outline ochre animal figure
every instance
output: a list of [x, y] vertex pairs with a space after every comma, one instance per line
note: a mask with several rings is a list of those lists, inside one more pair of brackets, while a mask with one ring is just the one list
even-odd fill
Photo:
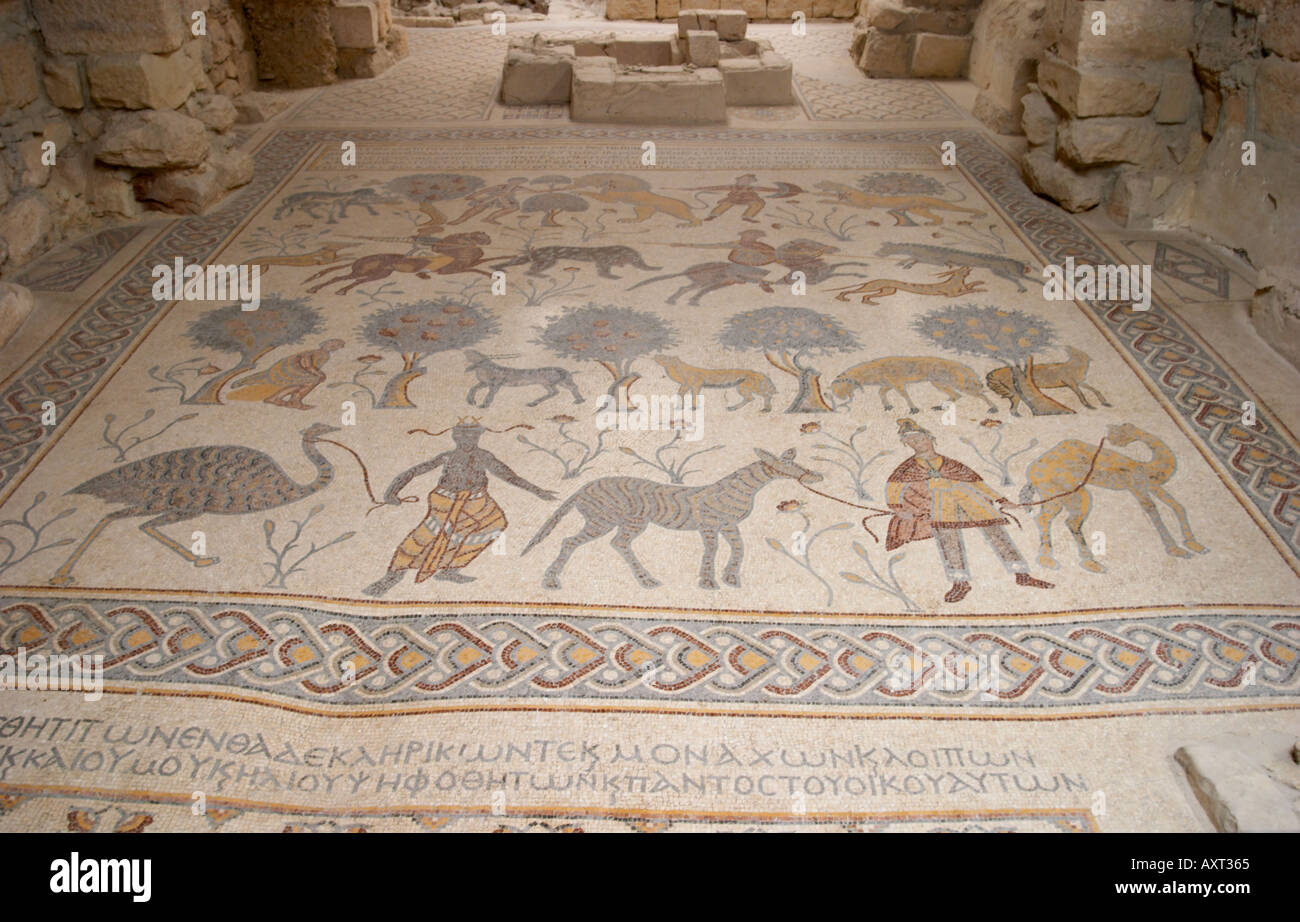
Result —
[[603, 202], [627, 204], [633, 208], [634, 218], [620, 218], [618, 223], [641, 223], [660, 213], [686, 222], [685, 226], [700, 226], [702, 222], [693, 214], [689, 205], [684, 201], [652, 192], [647, 181], [631, 175], [612, 173], [586, 175], [574, 180], [571, 186], [562, 188], [573, 190], [591, 189], [582, 194]]
[[59, 586], [73, 583], [72, 569], [91, 543], [115, 520], [143, 516], [154, 516], [139, 526], [140, 530], [199, 568], [219, 563], [219, 558], [196, 554], [158, 529], [205, 514], [235, 515], [274, 509], [300, 500], [327, 487], [334, 477], [334, 468], [315, 445], [317, 438], [338, 428], [318, 422], [301, 432], [303, 453], [316, 466], [317, 476], [305, 485], [294, 482], [275, 460], [260, 450], [238, 445], [203, 445], [163, 452], [122, 465], [97, 476], [68, 491], [88, 495], [126, 507], [107, 514], [87, 534], [49, 582]]
[[[1176, 457], [1164, 442], [1128, 423], [1109, 426], [1106, 439], [1116, 447], [1142, 441], [1150, 450], [1151, 459], [1144, 461], [1104, 448], [1098, 454], [1096, 445], [1074, 439], [1062, 441], [1030, 464], [1026, 472], [1027, 482], [1019, 497], [1021, 503], [1031, 502], [1036, 492], [1045, 502], [1036, 517], [1040, 537], [1040, 566], [1054, 569], [1058, 567], [1051, 544], [1051, 526], [1062, 509], [1067, 511], [1066, 525], [1076, 542], [1082, 567], [1093, 572], [1104, 572], [1105, 567], [1095, 559], [1082, 528], [1092, 506], [1091, 489], [1126, 491], [1132, 493], [1153, 526], [1169, 555], [1184, 558], [1192, 556], [1189, 552], [1205, 553], [1209, 550], [1195, 539], [1185, 509], [1163, 486], [1176, 473]], [[1175, 542], [1163, 521], [1155, 503], [1157, 499], [1169, 507], [1178, 521], [1183, 539], [1182, 548]], [[1088, 469], [1095, 453], [1096, 461], [1090, 476]]]
[[934, 211], [943, 210], [981, 216], [986, 212], [961, 206], [937, 197], [921, 195], [888, 195], [872, 194], [838, 182], [820, 181], [815, 187], [832, 198], [818, 200], [826, 204], [839, 204], [867, 210], [883, 209], [895, 218], [895, 226], [915, 226], [915, 222], [910, 218], [909, 213], [922, 217], [929, 225], [939, 225], [944, 222]]
[[[1035, 364], [1032, 371], [1032, 383], [1041, 390], [1057, 388], [1069, 388], [1085, 408], [1094, 409], [1081, 389], [1089, 390], [1104, 407], [1112, 406], [1098, 390], [1084, 381], [1090, 364], [1089, 354], [1067, 345], [1068, 362]], [[993, 370], [986, 377], [986, 385], [996, 394], [1009, 400], [1011, 414], [1019, 416], [1018, 408], [1021, 402], [1013, 383], [1011, 369], [1004, 366]]]
[[679, 384], [679, 395], [683, 397], [690, 396], [693, 401], [698, 401], [702, 390], [707, 388], [734, 389], [743, 400], [734, 406], [727, 406], [728, 411], [740, 409], [757, 397], [763, 400], [764, 404], [761, 412], [771, 412], [771, 399], [775, 394], [775, 386], [767, 375], [747, 369], [709, 369], [688, 365], [675, 356], [661, 355], [655, 357], [655, 361], [662, 366], [670, 379]]
[[345, 257], [342, 252], [360, 245], [353, 243], [327, 243], [314, 251], [302, 254], [274, 256], [253, 256], [244, 261], [243, 265], [258, 266], [263, 274], [267, 273], [271, 266], [305, 267], [330, 265], [346, 261], [349, 257]]
[[666, 303], [674, 305], [679, 297], [692, 289], [697, 289], [688, 302], [696, 306], [702, 296], [716, 290], [736, 284], [757, 284], [764, 292], [773, 293], [773, 287], [766, 277], [768, 272], [765, 268], [733, 264], [729, 262], [709, 262], [692, 266], [681, 272], [652, 277], [629, 287], [630, 290], [655, 282], [685, 276], [689, 281], [666, 299]]
[[340, 266], [331, 266], [308, 277], [305, 281], [311, 281], [335, 271], [343, 271], [340, 275], [324, 279], [318, 284], [306, 290], [313, 293], [329, 285], [341, 282], [352, 282], [336, 290], [336, 294], [345, 294], [361, 284], [386, 279], [395, 272], [415, 274], [418, 278], [427, 279], [434, 275], [448, 275], [468, 271], [491, 277], [491, 272], [476, 267], [485, 261], [482, 247], [491, 243], [487, 234], [480, 232], [451, 234], [443, 238], [433, 239], [427, 244], [430, 254], [405, 254], [387, 253], [362, 256], [352, 262], [345, 270]]
[[889, 297], [902, 291], [931, 296], [953, 297], [985, 290], [981, 281], [966, 282], [972, 267], [958, 267], [939, 274], [936, 282], [924, 283], [883, 278], [869, 280], [859, 285], [828, 289], [841, 292], [835, 296], [837, 301], [848, 301], [852, 295], [861, 295], [861, 305], [875, 305], [877, 298]]
[[635, 477], [621, 476], [599, 478], [581, 487], [556, 510], [521, 552], [521, 557], [546, 538], [570, 510], [576, 507], [587, 521], [579, 532], [563, 541], [559, 554], [546, 571], [543, 585], [547, 588], [560, 588], [559, 578], [570, 556], [582, 545], [617, 528], [612, 545], [626, 561], [642, 587], [651, 589], [660, 585], [635, 556], [629, 544], [652, 523], [668, 529], [700, 532], [704, 545], [698, 584], [703, 589], [716, 589], [715, 562], [719, 534], [730, 544], [730, 555], [721, 580], [729, 586], [740, 586], [739, 570], [744, 551], [738, 525], [752, 512], [755, 496], [767, 484], [782, 477], [809, 484], [820, 482], [823, 476], [794, 463], [795, 450], [789, 449], [778, 458], [762, 449], [755, 449], [759, 459], [710, 484], [698, 487], [678, 486]]
[[901, 395], [908, 405], [910, 414], [917, 414], [920, 410], [912, 401], [906, 390], [907, 385], [924, 381], [934, 386], [955, 403], [961, 394], [979, 397], [985, 401], [991, 413], [997, 413], [997, 407], [989, 398], [977, 373], [962, 363], [947, 359], [919, 356], [881, 358], [851, 367], [835, 378], [831, 386], [832, 395], [840, 402], [848, 401], [859, 387], [879, 387], [879, 395], [883, 408], [887, 411], [894, 409], [885, 396], [892, 389]]
[[[485, 408], [490, 406], [498, 391], [503, 387], [538, 385], [546, 388], [546, 393], [525, 405], [533, 407], [558, 394], [558, 387], [564, 387], [574, 396], [574, 403], [583, 403], [584, 399], [568, 370], [558, 366], [519, 369], [501, 365], [477, 350], [465, 349], [465, 355], [468, 362], [467, 371], [473, 371], [478, 380], [470, 389], [466, 398], [468, 403]], [[486, 387], [487, 392], [481, 404], [476, 404], [476, 395]]]

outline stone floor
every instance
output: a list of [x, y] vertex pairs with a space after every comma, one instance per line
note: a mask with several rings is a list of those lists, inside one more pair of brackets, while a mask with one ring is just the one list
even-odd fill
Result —
[[[1179, 749], [1228, 736], [1276, 742], [1296, 734], [1299, 680], [1293, 662], [1300, 644], [1295, 614], [1300, 608], [1293, 548], [1265, 533], [1264, 511], [1244, 512], [1246, 490], [1209, 463], [1211, 451], [1187, 435], [1179, 459], [1197, 487], [1195, 515], [1223, 515], [1225, 524], [1197, 523], [1211, 532], [1214, 551], [1204, 572], [1185, 560], [1159, 560], [1106, 583], [1089, 583], [1064, 570], [1056, 571], [1065, 593], [1048, 602], [994, 592], [954, 616], [940, 606], [918, 615], [875, 598], [869, 603], [837, 595], [834, 605], [796, 601], [807, 587], [776, 568], [787, 563], [769, 556], [770, 573], [751, 574], [745, 606], [705, 608], [697, 590], [668, 587], [657, 597], [627, 595], [626, 572], [595, 572], [583, 596], [546, 597], [531, 571], [501, 575], [511, 590], [500, 604], [446, 602], [462, 645], [438, 647], [437, 662], [467, 662], [497, 641], [493, 619], [503, 610], [534, 631], [534, 640], [560, 646], [547, 630], [584, 633], [576, 664], [591, 654], [611, 626], [624, 630], [616, 611], [592, 619], [599, 602], [624, 603], [629, 612], [625, 635], [648, 647], [674, 631], [706, 636], [721, 650], [723, 633], [731, 637], [731, 669], [743, 676], [751, 657], [780, 659], [784, 674], [761, 703], [710, 685], [709, 706], [670, 690], [638, 691], [635, 681], [626, 698], [602, 698], [593, 690], [542, 695], [513, 686], [498, 693], [485, 692], [422, 712], [407, 697], [358, 699], [320, 697], [249, 670], [239, 678], [170, 678], [171, 661], [141, 659], [128, 673], [109, 674], [123, 688], [151, 688], [147, 695], [110, 695], [109, 720], [141, 728], [171, 721], [222, 730], [255, 728], [307, 748], [322, 738], [378, 749], [397, 739], [438, 739], [468, 745], [482, 741], [598, 740], [597, 746], [641, 752], [640, 788], [622, 787], [619, 794], [507, 792], [505, 816], [487, 808], [487, 794], [364, 792], [354, 798], [225, 791], [209, 800], [225, 805], [220, 816], [197, 820], [188, 813], [191, 779], [177, 787], [158, 779], [145, 797], [136, 778], [70, 773], [1, 778], [0, 828], [64, 828], [74, 813], [88, 822], [129, 824], [134, 816], [149, 815], [157, 829], [280, 828], [287, 822], [308, 826], [366, 825], [376, 829], [472, 829], [531, 824], [595, 829], [816, 828], [892, 831], [913, 829], [1094, 831], [1127, 830], [1190, 831], [1214, 828], [1175, 755]], [[1196, 368], [1256, 397], [1276, 431], [1300, 430], [1300, 375], [1253, 332], [1247, 313], [1254, 280], [1251, 269], [1233, 255], [1177, 232], [1125, 230], [1098, 213], [1071, 219], [1026, 193], [997, 151], [1015, 156], [1021, 140], [989, 134], [969, 113], [976, 92], [967, 82], [869, 81], [854, 66], [847, 53], [850, 25], [813, 22], [802, 37], [781, 25], [751, 24], [751, 35], [770, 39], [795, 65], [797, 106], [732, 111], [730, 125], [719, 133], [588, 129], [570, 122], [565, 107], [509, 108], [495, 102], [505, 39], [484, 28], [409, 30], [411, 56], [376, 79], [284, 94], [289, 106], [270, 122], [245, 127], [244, 148], [258, 154], [260, 168], [276, 167], [275, 184], [247, 195], [248, 215], [232, 218], [220, 239], [235, 252], [249, 253], [253, 224], [269, 225], [265, 203], [279, 201], [313, 170], [324, 176], [341, 140], [357, 139], [362, 153], [359, 168], [376, 174], [481, 171], [502, 180], [530, 169], [519, 164], [535, 149], [553, 144], [558, 154], [537, 160], [549, 171], [612, 169], [617, 157], [638, 158], [642, 139], [656, 139], [670, 169], [674, 161], [687, 164], [660, 192], [715, 183], [741, 172], [748, 151], [762, 176], [781, 169], [792, 171], [806, 186], [848, 170], [918, 164], [950, 131], [963, 141], [958, 150], [987, 149], [966, 186], [1000, 209], [997, 229], [1008, 252], [1036, 255], [1055, 243], [1053, 234], [1034, 229], [1051, 220], [1064, 220], [1060, 234], [1085, 242], [1088, 235], [1121, 258], [1154, 266], [1155, 295], [1171, 316], [1195, 335], [1168, 348], [1187, 349]], [[62, 637], [72, 636], [71, 620], [106, 629], [127, 608], [155, 610], [160, 632], [177, 631], [177, 617], [203, 624], [217, 644], [244, 651], [301, 632], [333, 650], [325, 635], [342, 630], [328, 618], [346, 622], [354, 636], [372, 631], [375, 657], [399, 631], [411, 651], [423, 641], [413, 628], [443, 603], [444, 597], [398, 596], [396, 601], [368, 602], [345, 583], [352, 567], [336, 567], [320, 575], [321, 591], [301, 581], [294, 591], [264, 590], [251, 557], [248, 575], [226, 585], [197, 571], [192, 584], [148, 583], [149, 593], [124, 590], [117, 574], [160, 565], [111, 548], [102, 552], [103, 573], [83, 568], [84, 593], [47, 587], [48, 566], [0, 574], [6, 605], [0, 627], [0, 650], [19, 637], [43, 636], [57, 623]], [[849, 634], [865, 623], [897, 642], [927, 643], [957, 639], [975, 649], [980, 641], [1004, 645], [1010, 668], [1028, 676], [1051, 674], [1031, 700], [1013, 698], [1003, 707], [930, 699], [892, 702], [884, 692], [866, 702], [828, 680], [816, 701], [789, 693], [800, 677], [821, 682], [829, 635]], [[108, 299], [101, 315], [111, 320], [122, 308], [121, 279], [195, 222], [156, 216], [134, 225], [111, 229], [62, 247], [24, 269], [15, 279], [40, 293], [40, 309], [0, 352], [0, 369], [23, 369], [42, 348], [67, 338], [87, 305]], [[1172, 411], [1166, 420], [1157, 375], [1119, 347], [1119, 333], [1106, 329], [1113, 351], [1093, 358], [1126, 382], [1125, 412], [1143, 413], [1178, 434]], [[172, 317], [142, 327], [140, 356], [122, 356], [107, 387], [145, 389], [160, 367], [191, 355], [166, 324]], [[88, 419], [85, 434], [60, 456], [56, 439], [41, 447], [20, 498], [29, 499], [34, 488], [60, 498], [68, 483], [45, 471], [89, 465], [91, 473], [108, 468]], [[277, 457], [289, 457], [307, 415], [254, 406], [271, 414], [207, 437], [206, 442], [261, 439]], [[801, 778], [802, 791], [757, 797], [739, 787], [741, 778], [758, 787], [791, 768], [719, 768], [719, 744], [736, 765], [754, 766], [778, 751], [799, 776], [822, 759], [844, 788], [831, 793], [817, 777]], [[665, 765], [681, 772], [680, 753], [693, 746], [709, 747], [708, 769], [731, 779], [731, 789], [709, 794], [682, 787], [681, 776], [668, 772], [673, 787], [659, 788], [653, 778]], [[1107, 682], [1119, 688], [1112, 699], [1060, 693], [1050, 685], [1072, 670], [1060, 661], [1095, 655]], [[671, 316], [684, 328], [714, 321], [709, 305], [751, 307], [767, 304], [756, 290], [738, 287], [688, 310], [681, 304]], [[460, 362], [452, 370], [438, 369], [428, 383], [454, 374], [455, 397], [402, 419], [404, 424], [443, 429], [446, 413], [465, 408]], [[891, 314], [932, 305], [921, 297], [854, 309], [852, 316], [872, 336], [888, 339]], [[20, 697], [0, 690], [0, 718], [70, 713], [55, 696]], [[350, 337], [356, 310], [346, 296], [327, 292], [314, 297], [331, 329]], [[904, 238], [883, 216], [865, 240], [842, 242], [838, 258], [870, 258], [877, 243]], [[739, 208], [715, 223], [678, 232], [681, 237], [708, 246], [750, 226], [737, 223]], [[357, 239], [396, 240], [396, 223], [359, 214], [344, 223]], [[587, 17], [512, 25], [512, 30], [608, 30], [613, 23]], [[616, 301], [626, 296], [587, 267], [573, 266], [569, 278], [586, 281], [595, 291], [578, 300]], [[1001, 279], [988, 279], [993, 291], [971, 299], [1013, 307], [1030, 301]], [[1231, 666], [1244, 656], [1257, 663], [1268, 690], [1247, 689], [1233, 699], [1242, 682]], [[1058, 321], [1100, 344], [1103, 323], [1092, 314]], [[730, 359], [709, 352], [702, 334], [680, 348], [704, 364], [720, 366]], [[727, 436], [737, 445], [750, 437], [749, 408], [727, 420]], [[637, 305], [661, 307], [671, 285], [632, 293]], [[752, 424], [753, 431], [823, 418], [772, 415]], [[553, 300], [539, 313], [530, 296], [529, 304], [512, 306], [532, 324], [563, 304]], [[224, 605], [240, 607], [243, 627], [223, 626], [216, 612]], [[943, 227], [945, 245], [979, 230], [951, 221]], [[341, 708], [371, 715], [340, 730], [331, 719]], [[855, 652], [845, 649], [833, 682], [854, 675]], [[651, 563], [680, 553], [680, 545], [655, 544], [646, 557]], [[667, 31], [671, 24], [620, 23], [613, 27], [626, 32]], [[521, 536], [540, 524], [542, 515], [531, 509], [519, 516]], [[499, 401], [515, 414], [530, 414], [508, 388]], [[621, 568], [608, 547], [592, 548], [590, 559]], [[129, 416], [101, 391], [96, 391], [97, 408]], [[756, 519], [784, 523], [764, 497]], [[921, 590], [937, 603], [943, 589], [936, 574]], [[1127, 520], [1111, 508], [1117, 535], [1139, 514], [1132, 505]], [[123, 547], [145, 539], [128, 526], [119, 526]], [[865, 418], [893, 426], [892, 416], [873, 405]], [[754, 560], [763, 550], [757, 525], [748, 545]], [[1036, 657], [1055, 662], [1056, 672], [1029, 669]], [[687, 665], [705, 655], [700, 648], [678, 653]], [[405, 529], [380, 538], [384, 555]], [[536, 470], [541, 460], [528, 453], [519, 470]], [[6, 519], [22, 513], [4, 492]], [[1032, 523], [1015, 540], [1029, 552]], [[522, 336], [508, 345], [519, 354], [531, 348]], [[375, 529], [375, 518], [398, 514], [381, 509], [361, 528]], [[573, 165], [545, 165], [571, 152]], [[672, 255], [665, 240], [651, 262]], [[924, 228], [907, 227], [908, 240], [919, 240]], [[493, 448], [513, 442], [513, 436], [494, 436]], [[849, 774], [861, 779], [862, 791], [848, 788]], [[858, 408], [876, 400], [873, 393], [858, 396]], [[104, 715], [78, 704], [77, 716]], [[319, 230], [298, 222], [284, 232]], [[937, 425], [938, 417], [926, 410], [921, 423]], [[646, 473], [612, 466], [602, 473]], [[496, 223], [467, 225], [498, 233]], [[971, 436], [987, 432], [972, 418]], [[1189, 656], [1201, 664], [1179, 673]], [[323, 387], [312, 396], [319, 406], [328, 390]], [[744, 633], [750, 648], [742, 650], [735, 638]], [[917, 547], [912, 563], [933, 550]], [[861, 645], [863, 659], [879, 648]], [[929, 277], [924, 266], [913, 271], [916, 278]], [[784, 441], [798, 428], [771, 437]], [[525, 557], [528, 569], [545, 562]], [[721, 596], [709, 605], [733, 604]], [[955, 444], [951, 453], [970, 460]], [[891, 277], [903, 271], [888, 263]], [[992, 556], [976, 561], [987, 568]], [[1194, 345], [1196, 335], [1210, 347]]]

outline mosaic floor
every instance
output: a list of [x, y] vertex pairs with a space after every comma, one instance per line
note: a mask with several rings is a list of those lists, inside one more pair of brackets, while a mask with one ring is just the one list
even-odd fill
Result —
[[[1026, 191], [1009, 156], [961, 109], [959, 87], [863, 79], [846, 57], [848, 27], [814, 24], [803, 38], [760, 25], [796, 63], [799, 106], [739, 113], [727, 128], [675, 129], [574, 125], [562, 108], [510, 111], [492, 102], [503, 39], [479, 29], [411, 31], [412, 57], [379, 78], [299, 94], [285, 115], [249, 134], [256, 179], [211, 215], [112, 229], [59, 250], [22, 273], [52, 307], [1, 351], [0, 484], [0, 652], [103, 654], [105, 695], [0, 691], [0, 829], [661, 831], [717, 828], [999, 831], [1194, 830], [1208, 827], [1171, 758], [1178, 745], [1223, 732], [1294, 729], [1300, 676], [1300, 455], [1295, 440], [1297, 376], [1255, 340], [1240, 310], [1253, 289], [1244, 271], [1190, 240], [1083, 225]], [[1152, 265], [1152, 305], [1043, 299], [1040, 268], [1065, 261]], [[261, 304], [155, 297], [155, 268], [175, 262], [260, 267]], [[939, 162], [943, 142], [956, 143], [957, 165]]]

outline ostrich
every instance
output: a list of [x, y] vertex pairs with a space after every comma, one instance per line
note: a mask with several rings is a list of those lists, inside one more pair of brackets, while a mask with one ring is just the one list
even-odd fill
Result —
[[71, 570], [92, 542], [115, 520], [146, 515], [155, 516], [140, 525], [140, 529], [199, 568], [219, 563], [219, 557], [199, 556], [158, 529], [207, 513], [233, 515], [268, 510], [295, 502], [326, 487], [334, 477], [334, 468], [314, 444], [321, 435], [339, 430], [333, 426], [317, 423], [302, 431], [302, 451], [317, 467], [317, 476], [310, 483], [300, 484], [291, 479], [270, 455], [239, 444], [195, 446], [159, 453], [116, 467], [66, 492], [91, 495], [108, 502], [129, 505], [104, 516], [84, 538], [50, 581], [54, 585], [72, 584]]

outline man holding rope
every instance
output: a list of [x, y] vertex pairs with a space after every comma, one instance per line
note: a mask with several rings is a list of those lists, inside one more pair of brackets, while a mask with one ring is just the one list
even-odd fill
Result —
[[944, 597], [946, 602], [955, 603], [963, 599], [971, 588], [962, 529], [979, 528], [1009, 573], [1014, 573], [1017, 585], [1044, 589], [1053, 588], [1053, 584], [1030, 576], [1026, 562], [1012, 541], [1005, 527], [1008, 520], [1001, 506], [1010, 502], [995, 492], [970, 468], [953, 459], [937, 454], [932, 435], [909, 418], [898, 420], [900, 440], [913, 451], [913, 456], [898, 466], [888, 478], [886, 500], [892, 515], [888, 527], [885, 548], [891, 551], [908, 542], [933, 537], [937, 544], [945, 572], [952, 585]]

